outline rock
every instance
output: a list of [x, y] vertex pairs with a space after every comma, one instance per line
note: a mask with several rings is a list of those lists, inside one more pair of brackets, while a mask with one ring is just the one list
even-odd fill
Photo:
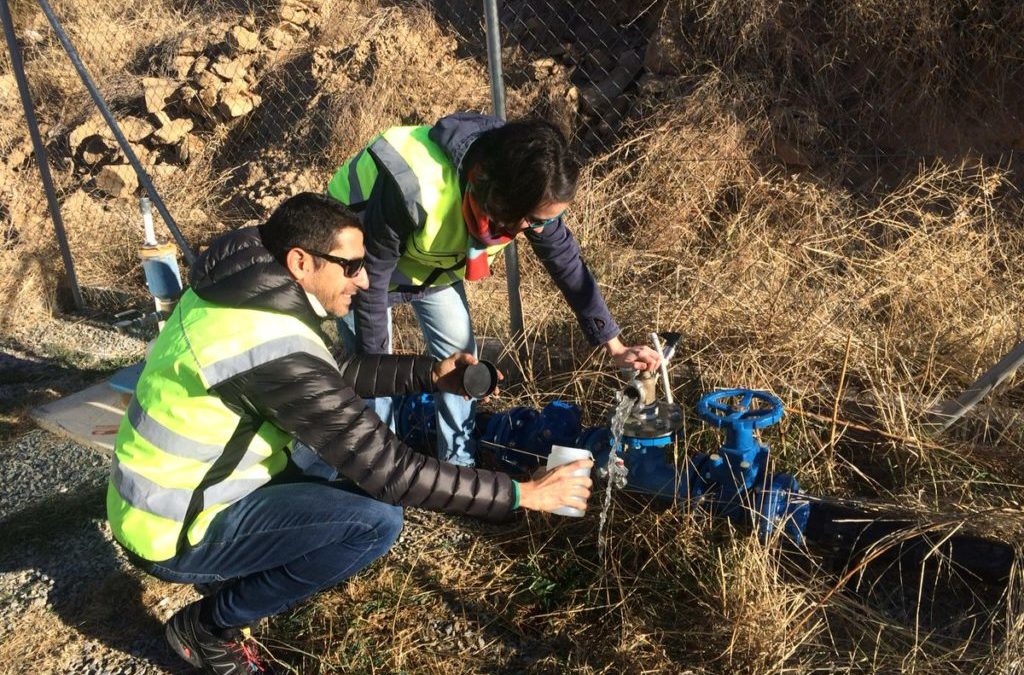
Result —
[[114, 138], [102, 116], [96, 113], [83, 123], [70, 132], [69, 137], [69, 143], [72, 153], [76, 152], [85, 140], [92, 136], [100, 136], [112, 142]]
[[175, 119], [157, 129], [152, 135], [155, 141], [161, 143], [168, 145], [172, 145], [177, 143], [187, 135], [192, 129], [194, 125], [193, 120], [186, 118]]
[[151, 170], [152, 175], [159, 180], [171, 179], [181, 173], [181, 169], [179, 167], [172, 164], [155, 164]]
[[176, 81], [164, 78], [143, 78], [143, 88], [146, 108], [148, 112], [155, 113], [163, 110], [166, 105], [169, 98], [175, 94], [181, 85]]
[[190, 141], [191, 137], [187, 137], [173, 147], [174, 151], [172, 155], [175, 164], [184, 165], [188, 163], [193, 154], [192, 145]]
[[118, 122], [120, 127], [125, 136], [130, 142], [135, 143], [143, 140], [153, 133], [153, 126], [148, 122], [142, 118], [131, 116], [127, 116]]
[[288, 4], [282, 4], [279, 15], [284, 20], [300, 26], [309, 23], [309, 12], [304, 8], [300, 6]]
[[275, 26], [266, 30], [264, 34], [264, 39], [267, 45], [272, 49], [277, 50], [286, 48], [294, 44], [295, 38], [290, 32], [279, 26]]
[[209, 58], [205, 56], [200, 56], [196, 58], [196, 59], [191, 72], [195, 75], [208, 70], [211, 62]]
[[159, 126], [166, 126], [171, 123], [171, 119], [167, 113], [163, 111], [158, 111], [153, 114], [157, 121]]
[[228, 92], [221, 95], [218, 110], [223, 116], [230, 119], [242, 116], [252, 111], [255, 107], [252, 100], [243, 93]]
[[179, 54], [172, 59], [172, 67], [178, 79], [184, 79], [189, 73], [196, 61], [196, 57], [185, 54]]
[[108, 165], [103, 167], [96, 177], [96, 184], [98, 188], [115, 198], [130, 198], [138, 186], [138, 179], [132, 167], [128, 165]]
[[607, 110], [615, 99], [635, 80], [643, 65], [642, 57], [638, 51], [630, 50], [623, 53], [619, 58], [616, 66], [606, 78], [596, 84], [585, 87], [580, 91], [581, 103], [590, 112], [600, 114]]
[[240, 25], [232, 27], [228, 32], [227, 41], [230, 47], [236, 51], [247, 52], [256, 51], [260, 46], [260, 42], [258, 34]]
[[206, 87], [200, 90], [198, 94], [198, 98], [202, 105], [207, 109], [214, 109], [217, 105], [219, 93], [222, 87], [218, 86], [219, 87]]
[[150, 149], [138, 143], [130, 143], [130, 147], [144, 168], [147, 168], [154, 163], [155, 159]]
[[222, 116], [228, 119], [239, 117], [250, 112], [262, 102], [261, 97], [249, 91], [244, 81], [238, 81], [225, 86], [220, 95], [218, 110]]
[[202, 71], [197, 74], [194, 81], [200, 90], [210, 88], [218, 91], [225, 85], [222, 79], [210, 71]]
[[255, 60], [256, 55], [252, 54], [245, 54], [230, 60], [226, 59], [219, 60], [211, 66], [212, 71], [225, 80], [230, 81], [238, 78], [242, 78]]
[[203, 35], [197, 32], [190, 31], [185, 36], [177, 48], [177, 53], [183, 55], [197, 56], [205, 50], [206, 46], [206, 41]]
[[116, 145], [108, 142], [98, 135], [94, 135], [87, 138], [79, 147], [81, 161], [88, 166], [96, 166], [110, 161], [116, 154]]

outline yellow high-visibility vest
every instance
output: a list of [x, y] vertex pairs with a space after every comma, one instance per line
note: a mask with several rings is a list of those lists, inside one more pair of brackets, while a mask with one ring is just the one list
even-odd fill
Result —
[[[457, 170], [440, 146], [429, 139], [430, 126], [392, 127], [376, 137], [369, 145], [339, 168], [329, 183], [328, 193], [354, 210], [361, 211], [373, 190], [382, 170], [387, 172], [401, 191], [407, 213], [415, 228], [407, 240], [390, 283], [390, 291], [402, 287], [422, 288], [449, 285], [463, 278], [469, 238], [462, 212], [462, 198]], [[490, 262], [508, 243], [486, 248]]]
[[269, 422], [230, 409], [211, 389], [230, 378], [292, 353], [305, 352], [332, 364], [336, 363], [320, 336], [300, 319], [277, 312], [219, 306], [202, 299], [187, 289], [154, 344], [116, 438], [114, 460], [107, 492], [107, 514], [114, 536], [122, 545], [142, 558], [156, 562], [172, 558], [186, 540], [193, 545], [201, 541], [215, 515], [264, 484], [286, 467], [290, 436]]

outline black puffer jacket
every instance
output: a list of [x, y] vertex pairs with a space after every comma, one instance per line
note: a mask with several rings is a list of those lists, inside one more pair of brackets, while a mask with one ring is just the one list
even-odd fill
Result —
[[[432, 358], [396, 355], [353, 356], [342, 359], [337, 369], [305, 353], [298, 352], [246, 372], [217, 387], [215, 391], [228, 406], [264, 418], [318, 452], [323, 459], [373, 497], [385, 502], [456, 512], [491, 519], [504, 518], [513, 508], [514, 491], [511, 479], [502, 473], [458, 467], [413, 451], [398, 440], [361, 398], [432, 391]], [[194, 292], [207, 301], [229, 306], [262, 309], [296, 316], [319, 332], [321, 319], [316, 316], [302, 289], [262, 245], [257, 228], [245, 228], [216, 239], [194, 264], [189, 282]]]

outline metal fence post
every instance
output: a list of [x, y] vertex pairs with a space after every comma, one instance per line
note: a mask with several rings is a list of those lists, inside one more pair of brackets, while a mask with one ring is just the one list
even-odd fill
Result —
[[67, 35], [47, 0], [39, 0], [40, 6], [64, 49], [97, 107], [116, 139], [123, 152], [138, 176], [139, 181], [160, 214], [180, 249], [184, 258], [190, 266], [194, 263], [195, 254], [188, 244], [142, 165], [88, 72], [77, 51]]
[[7, 0], [0, 0], [0, 15], [10, 56], [12, 68], [18, 87], [35, 156], [57, 238], [74, 303], [77, 311], [83, 311], [85, 307], [74, 266], [61, 213], [48, 163], [46, 149], [41, 137], [24, 69], [24, 65], [20, 49], [17, 43], [10, 7]]
[[[498, 13], [497, 0], [484, 0], [484, 6], [489, 76], [494, 114], [502, 120], [506, 120], [505, 96], [502, 65], [500, 31], [500, 23]], [[524, 336], [524, 323], [520, 287], [520, 275], [516, 243], [514, 239], [505, 249], [504, 254], [506, 265], [506, 272], [512, 340], [517, 344], [522, 344]]]
[[926, 425], [936, 432], [945, 431], [974, 407], [1000, 384], [1014, 375], [1019, 368], [1024, 367], [1024, 341], [1022, 341], [1001, 358], [996, 364], [971, 384], [961, 396], [954, 400], [945, 401], [929, 411], [929, 419]]

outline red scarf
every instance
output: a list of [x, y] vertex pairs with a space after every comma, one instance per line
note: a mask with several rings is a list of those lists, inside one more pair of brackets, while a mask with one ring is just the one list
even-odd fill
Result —
[[[478, 203], [470, 187], [463, 196], [462, 207], [464, 219], [469, 236], [466, 262], [465, 281], [476, 281], [490, 277], [489, 258], [485, 250], [490, 246], [507, 244], [514, 238], [500, 231], [495, 231], [494, 223], [485, 213]], [[471, 172], [470, 179], [474, 176]]]

